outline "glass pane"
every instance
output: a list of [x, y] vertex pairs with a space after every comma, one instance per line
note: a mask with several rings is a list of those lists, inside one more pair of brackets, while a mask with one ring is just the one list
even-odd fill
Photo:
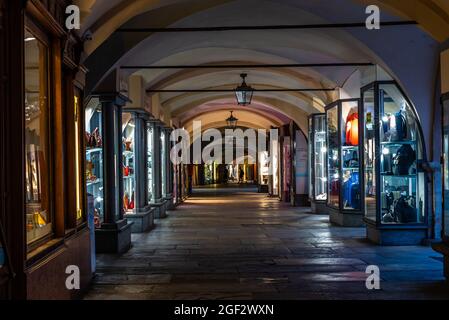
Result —
[[313, 137], [314, 144], [313, 148], [314, 152], [314, 183], [315, 195], [314, 193], [315, 200], [323, 201], [327, 200], [327, 186], [326, 167], [325, 169], [327, 150], [326, 146], [325, 123], [325, 115], [314, 116], [314, 139]]
[[123, 154], [122, 158], [123, 172], [123, 208], [125, 213], [133, 213], [135, 208], [135, 188], [136, 184], [135, 173], [135, 119], [133, 114], [129, 113], [122, 113], [123, 129], [122, 127]]
[[375, 128], [374, 88], [371, 88], [363, 93], [364, 138], [363, 144], [364, 160], [365, 182], [365, 217], [373, 221], [376, 221], [376, 169], [375, 165], [376, 161]]
[[86, 171], [86, 186], [88, 202], [88, 211], [89, 213], [93, 212], [95, 219], [95, 226], [99, 228], [104, 219], [104, 201], [103, 178], [103, 138], [102, 113], [101, 104], [96, 99], [91, 101], [86, 108], [85, 115], [85, 125], [86, 163], [85, 167]]
[[148, 186], [147, 184], [148, 190], [148, 203], [153, 202], [154, 202], [154, 186], [152, 165], [153, 163], [153, 128], [151, 123], [149, 123], [147, 127], [147, 172]]
[[166, 181], [167, 171], [166, 156], [165, 133], [166, 132], [162, 131], [160, 136], [161, 150], [160, 156], [161, 158], [161, 194], [164, 198], [167, 194], [166, 189]]
[[392, 85], [380, 85], [380, 144], [381, 152], [380, 167], [381, 185], [380, 192], [382, 224], [407, 223], [424, 223], [424, 186], [419, 187], [417, 164], [419, 158], [418, 149], [418, 140], [417, 121], [409, 104], [396, 86]]
[[360, 165], [359, 148], [359, 116], [358, 111], [359, 105], [357, 101], [343, 101], [341, 105], [341, 110], [342, 114], [341, 121], [341, 128], [344, 128], [341, 139], [342, 143], [342, 170], [343, 208], [346, 210], [361, 210], [361, 186], [359, 182]]
[[446, 100], [443, 104], [443, 149], [444, 165], [443, 170], [444, 188], [443, 192], [444, 192], [444, 235], [449, 238], [449, 100]]
[[340, 171], [339, 146], [338, 123], [338, 107], [336, 104], [334, 107], [328, 110], [326, 114], [327, 118], [327, 130], [328, 152], [328, 191], [329, 189], [328, 204], [334, 207], [339, 208], [340, 202], [339, 198], [340, 192]]
[[25, 152], [26, 156], [25, 163], [26, 167], [25, 172], [26, 184], [26, 223], [27, 243], [30, 243], [47, 235], [52, 232], [50, 197], [50, 162], [49, 143], [50, 125], [49, 88], [48, 60], [49, 48], [29, 31], [25, 30], [25, 82]]

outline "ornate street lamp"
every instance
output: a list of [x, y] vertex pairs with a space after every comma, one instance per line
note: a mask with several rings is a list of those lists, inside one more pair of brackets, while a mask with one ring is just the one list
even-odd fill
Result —
[[246, 106], [247, 105], [251, 104], [252, 97], [253, 95], [254, 89], [246, 84], [245, 79], [247, 76], [247, 74], [243, 73], [240, 75], [242, 79], [242, 84], [235, 89], [235, 94], [237, 99], [238, 105]]
[[229, 118], [226, 119], [227, 124], [228, 128], [233, 129], [235, 129], [237, 126], [238, 119], [237, 118], [233, 116], [233, 111], [230, 111], [231, 114]]

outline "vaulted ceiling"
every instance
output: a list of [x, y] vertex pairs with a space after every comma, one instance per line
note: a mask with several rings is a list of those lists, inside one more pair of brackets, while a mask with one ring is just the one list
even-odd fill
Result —
[[[402, 54], [413, 49], [414, 58], [430, 60], [417, 68], [430, 68], [432, 56], [439, 42], [449, 38], [449, 3], [445, 0], [384, 0], [380, 1], [348, 0], [140, 0], [79, 0], [83, 15], [83, 33], [89, 30], [92, 34], [92, 40], [85, 43], [86, 63], [90, 70], [88, 82], [92, 88], [111, 70], [119, 66], [140, 65], [264, 64], [301, 63], [368, 62], [378, 64], [404, 85], [405, 89], [416, 95], [416, 104], [421, 104], [428, 98], [412, 89], [434, 76], [417, 69], [424, 79], [408, 79], [408, 73], [401, 65], [409, 62], [410, 57], [403, 57], [397, 61], [387, 62], [389, 55]], [[232, 89], [240, 82], [239, 75], [243, 71], [249, 74], [248, 81], [252, 86], [262, 89], [301, 88], [330, 88], [343, 87], [354, 72], [366, 72], [360, 67], [335, 67], [331, 68], [273, 68], [246, 70], [240, 68], [224, 69], [138, 69], [126, 70], [126, 75], [137, 74], [142, 76], [148, 89]], [[313, 92], [257, 92], [251, 109], [241, 110], [240, 115], [250, 126], [281, 125], [293, 119], [305, 130], [307, 114], [324, 111], [323, 106], [335, 98], [336, 93], [317, 91]], [[382, 20], [416, 20], [420, 26], [407, 26], [373, 36], [366, 30], [329, 29], [170, 33], [126, 33], [116, 32], [117, 28], [168, 27], [198, 27], [248, 25], [271, 25], [357, 22], [366, 20], [365, 4], [378, 4], [382, 9]], [[160, 104], [183, 124], [200, 116], [212, 123], [215, 116], [231, 109], [237, 110], [231, 93], [189, 92], [160, 93]], [[383, 37], [385, 53], [375, 46], [381, 45]], [[397, 53], [395, 46], [402, 49]], [[252, 110], [254, 117], [248, 116]]]

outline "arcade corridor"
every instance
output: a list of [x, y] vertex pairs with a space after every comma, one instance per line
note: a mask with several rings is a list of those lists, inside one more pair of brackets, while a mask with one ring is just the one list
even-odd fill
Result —
[[[133, 235], [133, 247], [124, 255], [100, 255], [97, 260], [97, 273], [92, 286], [85, 299], [389, 299], [422, 299], [426, 298], [443, 299], [449, 297], [448, 286], [444, 287], [441, 256], [429, 247], [379, 247], [366, 241], [364, 228], [343, 228], [328, 225], [328, 216], [310, 214], [307, 208], [292, 208], [263, 194], [255, 193], [253, 189], [244, 187], [236, 188], [198, 188], [185, 203], [169, 213], [167, 218], [156, 221], [156, 228], [146, 233]], [[365, 267], [371, 264], [379, 265], [381, 274], [381, 291], [368, 291], [365, 286]]]

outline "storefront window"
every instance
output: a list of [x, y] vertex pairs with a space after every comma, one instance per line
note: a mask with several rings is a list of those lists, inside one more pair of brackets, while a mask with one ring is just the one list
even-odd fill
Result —
[[25, 29], [25, 145], [25, 151], [26, 157], [25, 161], [26, 195], [26, 231], [28, 244], [51, 234], [52, 230], [52, 212], [50, 196], [51, 176], [50, 145], [50, 129], [49, 66], [49, 47], [45, 37], [37, 32]]
[[88, 202], [88, 209], [90, 213], [92, 210], [95, 218], [95, 226], [99, 228], [104, 218], [104, 198], [103, 175], [103, 137], [102, 114], [102, 109], [101, 105], [97, 99], [92, 99], [86, 108], [85, 113], [85, 125], [86, 163], [85, 167], [86, 173], [86, 187]]
[[279, 195], [279, 147], [280, 149], [279, 142], [276, 140], [272, 140], [272, 146], [271, 150], [273, 154], [272, 155], [272, 176], [273, 178], [272, 195]]
[[328, 205], [333, 206], [331, 207], [339, 208], [340, 202], [339, 203], [340, 189], [340, 175], [339, 142], [339, 138], [338, 134], [339, 130], [338, 123], [338, 104], [334, 104], [336, 105], [328, 110], [326, 114], [327, 120], [327, 132], [328, 154], [328, 188], [329, 192], [328, 201]]
[[125, 213], [130, 213], [134, 212], [135, 206], [135, 189], [136, 185], [135, 170], [135, 121], [134, 114], [123, 112], [122, 115], [123, 126], [122, 131], [122, 140], [123, 144], [122, 148], [123, 152], [122, 158], [123, 168], [123, 188], [124, 192], [123, 197], [123, 208]]
[[154, 190], [153, 171], [152, 167], [153, 163], [153, 128], [151, 123], [148, 123], [147, 128], [147, 172], [148, 186], [147, 184], [148, 192], [148, 203], [150, 203], [154, 201]]

